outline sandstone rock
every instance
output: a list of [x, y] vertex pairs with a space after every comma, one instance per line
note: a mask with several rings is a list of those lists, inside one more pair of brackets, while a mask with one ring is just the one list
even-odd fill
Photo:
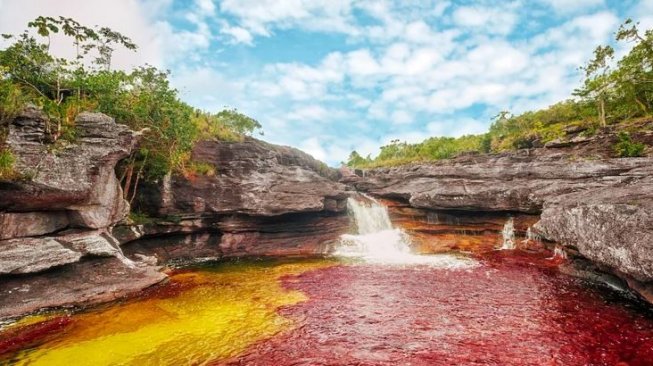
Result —
[[360, 190], [382, 197], [407, 199], [413, 207], [446, 210], [514, 211], [529, 213], [539, 213], [546, 201], [564, 194], [590, 189], [596, 189], [623, 184], [648, 174], [647, 167], [653, 163], [653, 158], [612, 159], [608, 158], [598, 160], [574, 158], [565, 154], [543, 153], [541, 148], [537, 151], [463, 158], [392, 168], [374, 169], [366, 172], [364, 176], [352, 184]]
[[271, 216], [294, 212], [313, 212], [328, 211], [343, 212], [346, 208], [344, 203], [346, 196], [343, 185], [334, 181], [338, 174], [307, 154], [289, 147], [273, 145], [251, 138], [247, 138], [242, 142], [203, 141], [197, 144], [193, 151], [192, 160], [214, 165], [218, 171], [215, 176], [198, 176], [190, 177], [174, 176], [163, 180], [159, 186], [144, 189], [141, 209], [160, 215], [197, 213], [218, 214], [240, 213], [252, 215]]
[[79, 261], [82, 256], [80, 252], [68, 248], [60, 242], [52, 238], [35, 238], [15, 239], [0, 241], [0, 274], [8, 274], [38, 272], [52, 267], [71, 263]]
[[20, 212], [0, 213], [0, 240], [23, 237], [38, 236], [48, 234], [65, 228], [69, 225], [68, 214], [64, 211], [53, 211], [51, 212]]
[[653, 177], [626, 185], [592, 190], [565, 195], [551, 200], [545, 205], [540, 221], [536, 226], [539, 232], [548, 239], [576, 248], [580, 254], [598, 264], [627, 275], [641, 282], [653, 281]]
[[280, 219], [276, 218], [237, 216], [229, 217], [216, 224], [223, 233], [219, 244], [223, 257], [260, 256], [308, 257], [327, 254], [329, 248], [337, 241], [339, 237], [350, 229], [350, 222], [347, 216], [337, 215], [287, 214]]
[[60, 140], [55, 143], [50, 143], [48, 118], [39, 110], [33, 107], [27, 107], [10, 125], [7, 143], [16, 158], [16, 171], [29, 179], [15, 182], [0, 182], [0, 210], [11, 211], [69, 210], [71, 225], [96, 229], [110, 225], [122, 219], [127, 209], [113, 170], [117, 161], [129, 155], [137, 141], [135, 134], [125, 126], [116, 124], [113, 119], [101, 114], [93, 113], [81, 113], [76, 120], [76, 140], [72, 143]]
[[68, 306], [84, 306], [118, 299], [137, 292], [165, 280], [167, 276], [159, 271], [158, 267], [148, 266], [128, 267], [116, 258], [110, 258], [85, 260], [49, 271], [29, 276], [4, 276], [0, 282], [0, 319], [14, 317], [45, 308]]
[[80, 252], [84, 256], [89, 255], [105, 257], [111, 257], [119, 254], [118, 243], [110, 234], [98, 231], [94, 232], [85, 231], [83, 232], [68, 234], [57, 238], [57, 240], [73, 250]]
[[0, 274], [31, 273], [79, 261], [85, 255], [110, 257], [119, 255], [118, 242], [110, 234], [100, 231], [80, 231], [78, 232], [66, 232], [56, 236], [13, 239], [0, 241]]
[[188, 234], [177, 234], [169, 233], [169, 235], [148, 237], [138, 240], [127, 245], [123, 248], [124, 254], [130, 258], [139, 259], [145, 257], [154, 257], [158, 263], [163, 264], [173, 261], [181, 260], [190, 261], [201, 259], [218, 259], [222, 257], [222, 253], [219, 246], [221, 233], [209, 232], [197, 232]]

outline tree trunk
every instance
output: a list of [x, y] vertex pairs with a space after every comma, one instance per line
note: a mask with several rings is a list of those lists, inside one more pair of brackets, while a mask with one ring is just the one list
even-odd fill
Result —
[[134, 167], [134, 163], [132, 162], [127, 168], [127, 172], [123, 189], [123, 198], [128, 201], [131, 183], [133, 172]]
[[605, 101], [603, 97], [599, 97], [599, 114], [600, 122], [602, 127], [606, 127], [607, 124], [606, 119]]
[[133, 201], [134, 200], [137, 193], [138, 185], [140, 180], [142, 176], [143, 171], [149, 155], [145, 155], [145, 157], [142, 162], [138, 172], [136, 178], [135, 182], [133, 186], [133, 190], [132, 195], [129, 201], [130, 206], [132, 205]]
[[647, 106], [637, 97], [635, 97], [635, 100], [636, 102], [642, 110], [642, 112], [646, 115], [648, 115], [649, 112]]

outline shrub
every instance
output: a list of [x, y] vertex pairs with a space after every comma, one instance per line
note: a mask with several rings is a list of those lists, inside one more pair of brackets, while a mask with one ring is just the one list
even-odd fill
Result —
[[0, 152], [0, 179], [10, 179], [15, 178], [16, 174], [14, 168], [15, 158], [12, 152], [6, 149], [2, 149]]
[[646, 146], [644, 144], [640, 143], [633, 142], [629, 134], [625, 132], [620, 132], [618, 135], [618, 142], [615, 144], [614, 149], [616, 153], [619, 157], [638, 157], [643, 156], [644, 151]]

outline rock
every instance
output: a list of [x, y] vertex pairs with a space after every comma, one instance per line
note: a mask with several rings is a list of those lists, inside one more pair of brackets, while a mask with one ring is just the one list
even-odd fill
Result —
[[68, 214], [64, 211], [55, 211], [51, 212], [20, 212], [0, 213], [0, 240], [43, 235], [52, 233], [66, 228], [69, 224]]
[[[358, 189], [382, 197], [399, 199], [411, 206], [399, 209], [415, 217], [400, 225], [417, 234], [419, 240], [428, 235], [438, 235], [438, 245], [420, 243], [428, 251], [446, 250], [449, 242], [457, 248], [465, 248], [467, 243], [454, 242], [447, 236], [453, 228], [432, 217], [447, 211], [464, 222], [453, 225], [483, 240], [487, 239], [488, 230], [480, 231], [474, 220], [486, 215], [476, 213], [471, 216], [464, 211], [498, 212], [540, 214], [542, 219], [533, 227], [544, 239], [562, 244], [570, 255], [586, 258], [599, 267], [624, 279], [631, 288], [650, 301], [653, 287], [653, 157], [629, 158], [611, 158], [612, 134], [591, 139], [572, 139], [573, 147], [561, 147], [555, 151], [548, 149], [534, 149], [496, 155], [464, 157], [424, 164], [369, 170], [358, 179], [345, 178]], [[425, 209], [429, 212], [421, 216], [410, 210]], [[498, 223], [485, 222], [485, 226], [496, 229]], [[481, 241], [467, 237], [468, 242]]]
[[81, 113], [76, 120], [76, 139], [73, 143], [60, 140], [53, 144], [49, 143], [48, 124], [50, 123], [45, 115], [37, 109], [29, 107], [11, 122], [7, 139], [7, 144], [16, 158], [16, 171], [28, 179], [14, 182], [0, 182], [0, 210], [9, 211], [41, 211], [64, 210], [70, 211], [71, 225], [96, 229], [108, 226], [122, 219], [126, 211], [127, 207], [116, 179], [114, 169], [119, 160], [129, 155], [137, 142], [136, 135], [125, 126], [116, 124], [113, 119], [101, 114], [93, 113]]
[[576, 158], [566, 154], [543, 153], [541, 148], [536, 151], [496, 155], [489, 155], [438, 161], [431, 163], [369, 170], [361, 179], [352, 184], [358, 189], [382, 197], [407, 199], [413, 207], [441, 210], [508, 211], [530, 213], [540, 213], [545, 202], [561, 195], [578, 191], [608, 187], [623, 184], [650, 173], [641, 170], [653, 163], [653, 158], [640, 158], [620, 159], [606, 158], [597, 160]]
[[203, 141], [196, 145], [192, 154], [193, 161], [211, 164], [217, 168], [217, 174], [213, 176], [200, 175], [191, 177], [175, 176], [165, 179], [156, 187], [144, 190], [143, 198], [140, 202], [142, 209], [158, 215], [169, 215], [194, 213], [215, 214], [225, 214], [238, 213], [259, 216], [272, 216], [296, 212], [316, 212], [327, 211], [344, 212], [346, 195], [344, 186], [333, 180], [339, 177], [337, 172], [327, 167], [307, 154], [293, 148], [269, 144], [252, 138], [246, 138], [241, 142]]
[[588, 143], [595, 140], [593, 137], [577, 136], [573, 138], [568, 140], [556, 139], [548, 142], [543, 146], [546, 148], [562, 148], [569, 147], [574, 145]]
[[219, 246], [221, 234], [213, 232], [197, 232], [186, 234], [170, 234], [159, 236], [148, 237], [138, 240], [127, 245], [123, 248], [124, 254], [130, 258], [137, 259], [145, 257], [153, 257], [156, 262], [160, 264], [181, 260], [188, 261], [203, 259], [218, 259], [222, 257], [222, 253]]
[[72, 263], [79, 261], [82, 256], [80, 252], [68, 248], [53, 238], [45, 238], [37, 238], [15, 239], [0, 241], [0, 274], [8, 274], [38, 272], [56, 266]]
[[350, 222], [348, 216], [336, 215], [323, 215], [301, 214], [285, 214], [282, 219], [261, 217], [233, 216], [220, 221], [217, 225], [223, 234], [220, 241], [220, 249], [224, 257], [261, 256], [307, 257], [327, 254], [328, 249], [343, 234], [347, 232], [350, 227]]
[[98, 231], [65, 232], [57, 236], [13, 239], [0, 241], [0, 274], [9, 274], [37, 272], [57, 266], [73, 263], [88, 255], [109, 257], [118, 255], [117, 241], [107, 233]]
[[117, 162], [130, 154], [137, 142], [136, 135], [125, 126], [116, 124], [112, 118], [98, 113], [80, 113], [75, 122], [76, 136], [74, 141], [54, 140], [51, 123], [43, 112], [30, 105], [10, 123], [6, 143], [16, 158], [16, 171], [26, 179], [0, 183], [0, 217], [0, 274], [35, 272], [79, 261], [82, 256], [115, 256], [118, 252], [118, 242], [108, 232], [108, 228], [125, 218], [130, 206], [122, 197], [122, 191], [114, 170]]
[[537, 230], [548, 239], [576, 248], [581, 255], [602, 266], [642, 282], [653, 281], [653, 176], [627, 185], [585, 191], [561, 196], [547, 202], [542, 213], [540, 222], [536, 226]]
[[166, 279], [166, 275], [160, 272], [158, 267], [148, 266], [142, 267], [128, 267], [116, 258], [86, 260], [41, 273], [28, 276], [19, 276], [3, 277], [0, 283], [0, 319], [19, 316], [44, 308], [68, 306], [85, 306], [118, 299], [138, 292], [145, 288], [152, 286]]
[[230, 215], [185, 222], [144, 225], [142, 229], [143, 237], [123, 246], [125, 254], [131, 258], [137, 258], [143, 255], [155, 256], [161, 264], [173, 260], [192, 260], [200, 258], [209, 258], [281, 256], [308, 257], [325, 254], [329, 246], [350, 229], [350, 223], [348, 217], [344, 215], [305, 213], [295, 213], [274, 217], [241, 215]]

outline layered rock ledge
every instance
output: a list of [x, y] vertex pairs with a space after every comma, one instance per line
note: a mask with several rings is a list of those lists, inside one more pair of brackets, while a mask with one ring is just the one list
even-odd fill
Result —
[[246, 138], [240, 142], [204, 141], [196, 144], [190, 160], [215, 167], [216, 174], [184, 176], [180, 175], [166, 176], [160, 183], [143, 186], [137, 208], [157, 218], [173, 218], [176, 222], [160, 220], [135, 229], [115, 228], [125, 234], [118, 237], [125, 243], [140, 239], [137, 243], [124, 245], [127, 255], [156, 255], [160, 262], [172, 259], [190, 259], [196, 257], [273, 256], [294, 256], [323, 254], [328, 243], [335, 240], [349, 228], [349, 221], [345, 215], [347, 195], [343, 184], [337, 182], [339, 174], [300, 150], [271, 144], [252, 138]]
[[82, 113], [75, 119], [76, 135], [74, 141], [57, 140], [50, 134], [52, 122], [36, 107], [28, 107], [11, 122], [6, 143], [16, 158], [15, 169], [20, 179], [0, 182], [0, 275], [37, 272], [53, 267], [77, 262], [84, 256], [112, 256], [119, 252], [117, 243], [108, 230], [129, 213], [129, 205], [122, 197], [122, 190], [114, 171], [116, 163], [129, 155], [137, 143], [137, 134], [105, 115], [94, 113]]

